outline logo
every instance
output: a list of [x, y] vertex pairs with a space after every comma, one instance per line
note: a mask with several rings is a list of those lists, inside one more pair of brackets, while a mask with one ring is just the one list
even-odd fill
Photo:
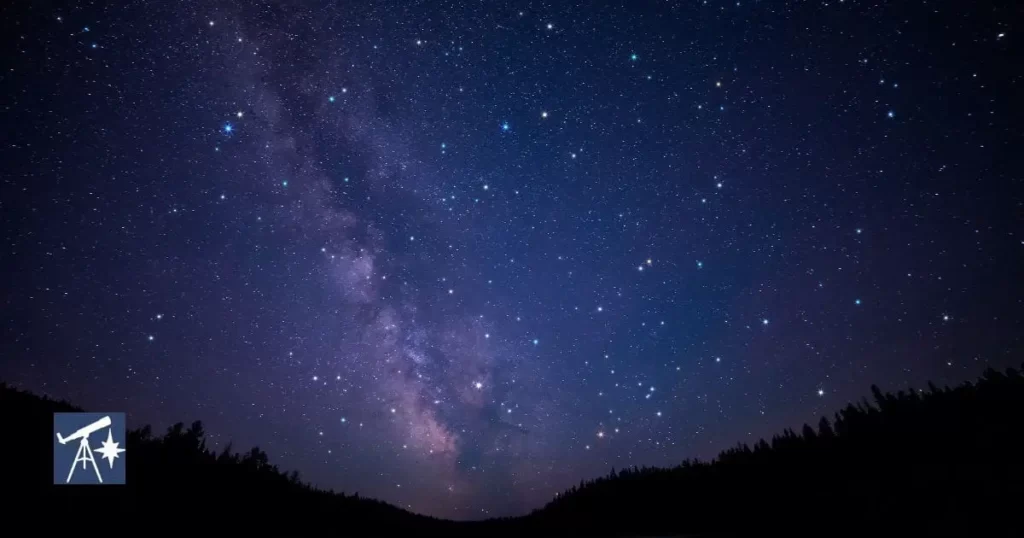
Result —
[[[54, 484], [125, 484], [125, 457], [126, 449], [121, 446], [125, 441], [125, 422], [124, 413], [54, 413]], [[102, 459], [97, 461], [96, 454]]]

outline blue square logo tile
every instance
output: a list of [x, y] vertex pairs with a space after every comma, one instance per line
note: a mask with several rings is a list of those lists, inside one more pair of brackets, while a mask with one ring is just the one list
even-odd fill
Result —
[[54, 413], [53, 461], [54, 473], [54, 484], [97, 484], [108, 485], [125, 484], [125, 465], [126, 452], [125, 421], [124, 413], [86, 413]]

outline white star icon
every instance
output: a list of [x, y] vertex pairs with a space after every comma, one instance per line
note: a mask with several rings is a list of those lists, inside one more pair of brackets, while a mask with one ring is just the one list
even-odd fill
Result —
[[102, 447], [95, 451], [102, 455], [102, 457], [108, 459], [111, 470], [114, 465], [114, 459], [119, 457], [119, 454], [125, 452], [126, 450], [118, 447], [119, 443], [113, 441], [112, 436], [112, 432], [108, 428], [108, 435], [107, 440], [102, 443]]

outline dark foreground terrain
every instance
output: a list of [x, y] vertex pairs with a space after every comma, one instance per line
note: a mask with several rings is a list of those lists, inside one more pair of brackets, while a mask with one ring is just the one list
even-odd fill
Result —
[[258, 448], [241, 454], [207, 450], [201, 423], [175, 425], [162, 435], [154, 435], [148, 427], [129, 432], [128, 485], [99, 488], [52, 486], [52, 412], [80, 410], [71, 405], [0, 385], [0, 415], [4, 421], [0, 453], [4, 467], [0, 511], [5, 535], [17, 536], [62, 526], [60, 532], [85, 525], [111, 525], [121, 533], [207, 534], [216, 532], [275, 531], [287, 534], [390, 535], [525, 535], [594, 536], [762, 534], [875, 536], [909, 532], [915, 535], [1020, 535], [1024, 530], [1020, 509], [1024, 496], [1024, 376], [1014, 368], [1002, 373], [989, 369], [979, 381], [942, 389], [935, 387], [885, 394], [873, 388], [873, 402], [852, 403], [818, 424], [725, 451], [713, 462], [687, 461], [673, 469], [627, 468], [569, 490], [541, 509], [521, 518], [459, 524], [416, 515], [382, 502], [309, 488], [297, 476], [277, 469]]

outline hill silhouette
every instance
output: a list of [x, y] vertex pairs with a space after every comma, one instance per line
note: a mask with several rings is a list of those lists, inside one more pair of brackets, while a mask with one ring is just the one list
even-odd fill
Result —
[[288, 534], [333, 533], [348, 535], [570, 535], [575, 536], [672, 534], [709, 535], [771, 531], [791, 535], [913, 532], [919, 535], [997, 534], [1016, 535], [1021, 531], [1018, 513], [1024, 494], [1024, 376], [1015, 368], [1002, 372], [989, 369], [978, 381], [953, 387], [885, 393], [872, 386], [873, 403], [864, 399], [798, 432], [789, 429], [769, 440], [727, 449], [711, 462], [689, 460], [672, 469], [630, 468], [578, 485], [527, 516], [461, 524], [418, 515], [379, 501], [312, 488], [294, 474], [279, 470], [258, 447], [243, 453], [207, 449], [201, 422], [174, 425], [158, 437], [148, 427], [128, 432], [128, 485], [96, 488], [52, 486], [52, 413], [82, 409], [0, 384], [0, 404], [6, 432], [15, 432], [26, 444], [12, 443], [15, 436], [5, 435], [0, 452], [7, 469], [4, 478], [3, 529], [20, 528], [10, 516], [40, 512], [40, 507], [66, 521], [108, 513], [152, 526], [197, 526], [209, 530], [285, 530]]
[[884, 393], [872, 385], [874, 405], [866, 401], [849, 405], [829, 418], [822, 417], [816, 428], [805, 424], [800, 433], [788, 429], [770, 440], [725, 450], [712, 462], [686, 461], [673, 469], [629, 468], [572, 488], [520, 523], [565, 534], [706, 533], [770, 530], [793, 534], [890, 534], [898, 530], [924, 535], [1022, 534], [1020, 511], [1024, 497], [1024, 378], [1015, 368], [1002, 373], [989, 368], [977, 382], [941, 389], [930, 383], [927, 389]]
[[0, 384], [0, 407], [7, 432], [17, 432], [16, 438], [27, 440], [24, 444], [15, 444], [9, 436], [0, 445], [0, 458], [9, 463], [3, 489], [15, 495], [5, 495], [0, 513], [19, 513], [14, 508], [36, 505], [68, 522], [77, 517], [94, 518], [99, 514], [113, 514], [112, 523], [120, 523], [119, 517], [159, 525], [203, 524], [228, 525], [232, 531], [281, 528], [293, 533], [333, 531], [350, 534], [356, 529], [373, 529], [374, 533], [419, 532], [446, 533], [453, 523], [414, 514], [380, 501], [316, 489], [302, 482], [297, 472], [287, 473], [270, 463], [268, 455], [258, 448], [235, 454], [229, 446], [217, 453], [206, 446], [202, 423], [197, 421], [186, 427], [182, 422], [172, 426], [161, 436], [152, 435], [150, 426], [128, 431], [126, 446], [132, 454], [126, 459], [128, 482], [122, 486], [90, 487], [60, 486], [52, 485], [52, 413], [84, 411], [70, 403], [39, 396]]

